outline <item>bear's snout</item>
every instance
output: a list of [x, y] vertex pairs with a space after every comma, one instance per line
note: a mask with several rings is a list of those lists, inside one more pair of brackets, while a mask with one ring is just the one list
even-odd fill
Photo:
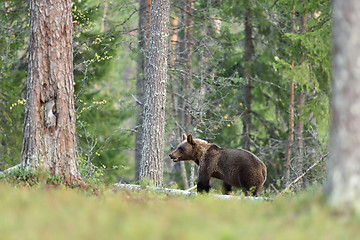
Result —
[[170, 153], [169, 156], [174, 162], [177, 162], [179, 159], [172, 153]]

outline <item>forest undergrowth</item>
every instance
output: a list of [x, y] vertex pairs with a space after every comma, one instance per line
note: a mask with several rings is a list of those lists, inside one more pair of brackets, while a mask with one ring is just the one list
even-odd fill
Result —
[[243, 200], [222, 200], [213, 198], [209, 195], [187, 196], [173, 196], [142, 190], [116, 190], [111, 187], [101, 187], [95, 194], [91, 191], [75, 188], [71, 189], [62, 185], [38, 184], [31, 187], [11, 184], [1, 181], [0, 186], [0, 231], [2, 239], [153, 239], [326, 239], [360, 239], [360, 215], [347, 211], [336, 211], [328, 207], [323, 197], [321, 189], [314, 189], [302, 192], [275, 196], [272, 201], [241, 199]]

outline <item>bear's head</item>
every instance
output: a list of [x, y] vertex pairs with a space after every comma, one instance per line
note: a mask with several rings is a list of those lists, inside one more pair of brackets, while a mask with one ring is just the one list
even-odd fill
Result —
[[183, 134], [183, 140], [172, 153], [169, 154], [170, 158], [173, 159], [174, 162], [181, 161], [192, 160], [196, 161], [197, 155], [196, 143], [192, 136], [192, 135], [185, 136], [187, 135], [185, 134]]

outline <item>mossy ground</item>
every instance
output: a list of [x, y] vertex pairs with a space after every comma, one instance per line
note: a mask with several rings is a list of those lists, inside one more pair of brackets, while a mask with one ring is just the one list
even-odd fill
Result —
[[316, 191], [277, 197], [273, 201], [229, 200], [223, 200], [215, 199], [208, 195], [188, 197], [182, 196], [168, 196], [163, 194], [141, 191], [120, 190], [115, 192], [111, 189], [105, 188], [100, 191], [96, 195], [87, 191], [62, 187], [39, 186], [35, 187], [19, 187], [2, 183], [0, 187], [0, 227], [1, 239], [88, 239], [197, 239], [327, 239], [360, 239], [360, 215], [353, 213], [331, 210], [324, 201], [320, 191]]

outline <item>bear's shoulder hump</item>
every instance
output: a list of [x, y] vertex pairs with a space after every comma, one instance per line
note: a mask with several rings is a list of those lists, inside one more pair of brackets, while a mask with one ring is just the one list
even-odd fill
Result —
[[217, 150], [218, 151], [222, 150], [224, 149], [215, 144], [212, 144], [209, 149], [209, 151]]

